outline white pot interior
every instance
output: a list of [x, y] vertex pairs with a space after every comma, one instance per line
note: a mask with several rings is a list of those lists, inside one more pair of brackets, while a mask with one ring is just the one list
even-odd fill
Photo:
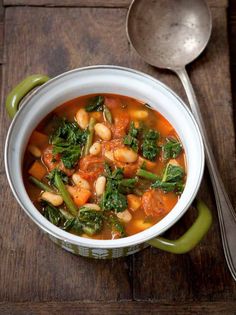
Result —
[[[188, 208], [193, 200], [196, 194], [200, 184], [204, 167], [204, 154], [202, 140], [197, 125], [190, 112], [180, 99], [168, 88], [163, 84], [149, 76], [133, 70], [125, 68], [109, 66], [98, 66], [79, 69], [74, 70], [61, 75], [50, 81], [36, 91], [23, 105], [13, 121], [8, 134], [5, 153], [5, 163], [9, 182], [16, 198], [22, 207], [31, 218], [43, 229], [56, 237], [65, 241], [84, 246], [99, 248], [114, 248], [130, 246], [144, 242], [164, 232], [180, 218]], [[173, 126], [177, 132], [183, 144], [185, 151], [187, 163], [187, 180], [185, 189], [179, 201], [170, 213], [163, 219], [151, 228], [132, 236], [126, 238], [114, 240], [98, 240], [88, 239], [73, 235], [58, 228], [45, 219], [33, 205], [28, 196], [23, 183], [21, 167], [25, 148], [31, 133], [40, 121], [50, 112], [56, 107], [67, 101], [76, 97], [94, 93], [110, 93], [119, 94], [132, 97], [144, 101], [160, 112]]]

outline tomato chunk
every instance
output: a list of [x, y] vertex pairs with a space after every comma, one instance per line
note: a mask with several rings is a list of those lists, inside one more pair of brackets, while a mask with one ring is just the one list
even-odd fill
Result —
[[169, 209], [164, 201], [165, 198], [164, 193], [158, 190], [156, 190], [150, 189], [143, 194], [142, 199], [142, 206], [146, 215], [148, 216], [161, 217], [165, 216], [169, 211]]
[[104, 159], [101, 157], [97, 157], [92, 155], [88, 155], [83, 158], [80, 159], [79, 166], [80, 171], [83, 178], [89, 180], [89, 181], [93, 180], [93, 181], [97, 179], [97, 178], [104, 170]]
[[74, 173], [74, 169], [69, 169], [65, 167], [63, 163], [60, 159], [60, 155], [59, 154], [53, 155], [52, 150], [52, 145], [49, 145], [43, 152], [42, 158], [44, 163], [48, 169], [50, 171], [56, 168], [58, 168], [62, 171], [68, 176], [70, 176]]
[[112, 131], [114, 139], [115, 138], [123, 138], [125, 135], [128, 128], [128, 127], [130, 120], [128, 113], [122, 111], [115, 120], [115, 124], [112, 127]]

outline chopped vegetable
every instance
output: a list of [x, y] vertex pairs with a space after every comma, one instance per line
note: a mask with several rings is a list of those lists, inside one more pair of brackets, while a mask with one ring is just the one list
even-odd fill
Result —
[[153, 161], [155, 160], [160, 150], [160, 149], [157, 144], [158, 138], [159, 138], [159, 134], [157, 131], [150, 129], [149, 129], [145, 131], [143, 135], [143, 142], [141, 146], [142, 150], [143, 157], [147, 158], [148, 160]]
[[86, 142], [84, 149], [84, 154], [83, 154], [84, 156], [89, 154], [89, 150], [92, 144], [94, 133], [94, 127], [96, 123], [96, 120], [92, 117], [91, 116], [89, 123], [88, 130], [88, 134]]
[[64, 224], [63, 229], [69, 231], [71, 230], [74, 231], [80, 235], [80, 234], [85, 233], [89, 235], [93, 235], [97, 233], [102, 229], [103, 223], [103, 213], [92, 209], [90, 209], [87, 207], [83, 207], [79, 209], [79, 213], [77, 217], [75, 218], [68, 218]]
[[184, 171], [182, 167], [168, 163], [165, 169], [164, 174], [161, 180], [159, 179], [154, 183], [153, 183], [151, 187], [154, 188], [158, 188], [164, 190], [162, 191], [168, 192], [175, 191], [176, 193], [180, 193], [183, 191], [184, 187], [183, 181], [184, 175]]
[[34, 177], [35, 178], [39, 180], [39, 181], [46, 175], [47, 171], [43, 164], [40, 162], [36, 160], [32, 165], [28, 171], [28, 173]]
[[81, 130], [78, 125], [78, 124], [74, 122], [70, 122], [65, 119], [61, 119], [59, 123], [59, 127], [55, 130], [50, 140], [53, 146], [53, 154], [60, 154], [61, 159], [65, 167], [69, 169], [73, 168], [78, 161], [81, 155], [83, 145], [84, 145], [87, 139], [88, 135], [87, 131]]
[[128, 208], [134, 212], [138, 210], [141, 206], [141, 201], [139, 197], [134, 194], [129, 194], [128, 196], [127, 194]]
[[105, 219], [111, 227], [113, 232], [117, 234], [118, 232], [119, 237], [125, 237], [126, 235], [125, 229], [121, 222], [119, 220], [116, 215], [112, 214], [108, 215], [104, 217]]
[[139, 176], [149, 180], [154, 181], [158, 180], [159, 178], [156, 174], [152, 173], [141, 168], [139, 170], [138, 168], [137, 175]]
[[80, 187], [69, 186], [67, 187], [69, 192], [72, 197], [74, 202], [78, 207], [82, 206], [87, 202], [91, 195], [91, 191], [87, 189]]
[[103, 210], [110, 211], [120, 212], [124, 211], [127, 207], [127, 202], [126, 197], [117, 190], [112, 190], [110, 185], [106, 190], [102, 197], [101, 202], [100, 200], [100, 205]]
[[163, 152], [163, 156], [166, 160], [168, 159], [175, 158], [179, 156], [182, 150], [182, 144], [174, 138], [172, 137], [168, 137], [170, 138], [166, 138], [166, 142], [163, 146], [162, 148]]
[[87, 207], [83, 207], [79, 209], [79, 214], [78, 218], [79, 220], [82, 224], [84, 233], [89, 234], [87, 235], [92, 235], [98, 232], [102, 229], [103, 221], [103, 216], [102, 212], [91, 209], [90, 209]]
[[169, 162], [166, 167], [164, 173], [162, 181], [169, 182], [176, 182], [182, 180], [184, 176], [184, 171], [182, 167], [175, 165], [174, 165]]
[[139, 143], [137, 138], [139, 130], [138, 128], [135, 128], [134, 122], [131, 122], [130, 127], [128, 134], [124, 137], [123, 142], [126, 145], [130, 147], [133, 151], [138, 152], [138, 143]]
[[61, 221], [63, 217], [60, 211], [54, 206], [48, 202], [43, 200], [41, 203], [41, 204], [43, 208], [43, 215], [52, 223], [57, 226], [58, 226]]
[[30, 175], [29, 180], [39, 188], [42, 190], [49, 192], [52, 192], [53, 194], [54, 191], [50, 186], [40, 181], [36, 178], [32, 176], [31, 177]]
[[55, 176], [57, 172], [59, 174], [61, 179], [64, 182], [62, 183], [68, 184], [68, 177], [62, 170], [55, 168], [54, 168], [51, 172], [47, 174], [46, 178], [49, 180], [49, 184], [55, 186], [56, 186], [55, 181]]
[[66, 188], [63, 182], [62, 173], [62, 172], [55, 169], [54, 174], [54, 178], [53, 182], [54, 182], [56, 187], [61, 195], [68, 209], [71, 213], [72, 215], [76, 216], [78, 211], [78, 209], [72, 200], [69, 193]]
[[103, 107], [103, 111], [105, 119], [105, 120], [111, 124], [113, 123], [113, 120], [111, 112], [108, 107], [104, 105]]
[[89, 104], [85, 107], [85, 109], [87, 112], [98, 111], [103, 111], [104, 99], [104, 97], [102, 96], [97, 96], [93, 97], [93, 98], [89, 100]]

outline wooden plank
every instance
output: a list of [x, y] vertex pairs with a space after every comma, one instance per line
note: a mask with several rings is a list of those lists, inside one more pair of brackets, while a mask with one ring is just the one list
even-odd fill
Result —
[[[189, 254], [180, 256], [168, 255], [157, 250], [146, 251], [135, 256], [134, 275], [134, 298], [138, 300], [150, 299], [160, 301], [170, 300], [177, 301], [230, 300], [236, 298], [236, 285], [229, 273], [223, 254], [213, 193], [207, 171], [200, 191], [200, 195], [213, 210], [214, 218], [213, 227], [203, 242]], [[213, 34], [206, 52], [188, 68], [201, 108], [208, 132], [219, 168], [234, 206], [236, 202], [235, 196], [236, 178], [231, 172], [235, 170], [235, 141], [234, 128], [232, 120], [232, 107], [230, 85], [227, 34], [226, 30], [227, 24], [225, 10], [213, 9]], [[168, 235], [173, 238], [187, 227], [193, 218], [189, 212]], [[221, 127], [224, 120], [223, 129]]]
[[[52, 243], [30, 220], [19, 207], [11, 193], [5, 174], [1, 174], [1, 199], [0, 215], [2, 219], [0, 227], [0, 235], [5, 235], [1, 240], [0, 301], [21, 301], [74, 300], [126, 300], [132, 298], [132, 281], [130, 277], [130, 258], [119, 259], [112, 261], [98, 261], [77, 257], [62, 250]], [[52, 10], [48, 8], [6, 8], [6, 25], [5, 50], [6, 64], [4, 64], [4, 99], [11, 88], [20, 80], [30, 73], [45, 73], [53, 76], [62, 72], [78, 66], [93, 62], [97, 53], [93, 49], [102, 49], [104, 55], [109, 47], [104, 42], [110, 43], [112, 57], [115, 46], [110, 40], [109, 31], [111, 35], [118, 25], [118, 31], [122, 24], [120, 17], [123, 21], [126, 12], [118, 10], [115, 20], [111, 10], [101, 11], [90, 9], [56, 9]], [[1, 118], [1, 127], [5, 139], [5, 134], [10, 122], [5, 113]], [[103, 33], [108, 33], [102, 41], [103, 34], [95, 41], [94, 29], [98, 26]], [[4, 108], [0, 109], [4, 112]]]
[[[38, 6], [54, 6], [58, 7], [59, 6], [63, 7], [67, 6], [84, 7], [128, 7], [131, 2], [131, 0], [4, 0], [4, 5], [7, 6], [23, 5]], [[212, 7], [227, 7], [228, 3], [228, 0], [207, 0], [208, 4]]]
[[[213, 228], [203, 243], [190, 254], [177, 256], [164, 253], [154, 249], [147, 249], [131, 258], [105, 262], [88, 260], [65, 253], [49, 241], [22, 212], [12, 196], [4, 175], [2, 179], [4, 196], [0, 213], [4, 220], [0, 227], [0, 235], [4, 235], [1, 246], [1, 278], [0, 300], [15, 302], [23, 301], [78, 300], [100, 300], [113, 301], [121, 299], [132, 299], [132, 291], [136, 300], [149, 300], [168, 303], [177, 301], [187, 303], [194, 301], [233, 301], [236, 296], [236, 287], [228, 272], [222, 252], [218, 226], [209, 178], [207, 174], [201, 194], [213, 208], [215, 220]], [[81, 66], [95, 64], [113, 64], [131, 67], [150, 74], [171, 86], [179, 95], [186, 99], [181, 83], [173, 74], [150, 67], [141, 60], [127, 42], [124, 25], [126, 14], [126, 9], [62, 8], [54, 8], [11, 7], [6, 8], [5, 43], [6, 65], [4, 65], [4, 96], [16, 83], [27, 75], [40, 72], [54, 76], [64, 71]], [[203, 113], [221, 172], [231, 193], [235, 199], [234, 138], [232, 119], [232, 108], [229, 81], [229, 70], [226, 29], [226, 12], [222, 9], [214, 9], [213, 13], [215, 27], [212, 40], [206, 54], [189, 69]], [[192, 217], [190, 214], [169, 235], [175, 237], [185, 229]], [[2, 129], [6, 130], [10, 122], [5, 118], [2, 122]], [[224, 117], [224, 130], [218, 127], [222, 125], [222, 117]], [[226, 155], [227, 159], [219, 158]]]
[[3, 49], [4, 33], [4, 13], [3, 0], [0, 0], [0, 65], [3, 61]]
[[[231, 74], [231, 80], [232, 94], [233, 104], [235, 104], [236, 102], [236, 2], [232, 0], [229, 1], [230, 6], [228, 12], [229, 36], [230, 54]], [[233, 109], [234, 125], [236, 131], [236, 110], [235, 105]]]
[[28, 302], [22, 303], [0, 303], [0, 309], [1, 315], [23, 315], [27, 314], [42, 315], [54, 314], [67, 315], [75, 314], [84, 315], [96, 315], [100, 312], [104, 315], [122, 315], [124, 314], [129, 315], [138, 314], [147, 315], [162, 314], [189, 315], [196, 314], [194, 315], [210, 314], [215, 315], [219, 314], [226, 315], [233, 315], [236, 311], [236, 302], [231, 302], [213, 303], [209, 302], [186, 304], [159, 304], [147, 302], [131, 302], [109, 303], [100, 302], [92, 303], [81, 303], [77, 301], [73, 301], [69, 302], [38, 302], [32, 303]]

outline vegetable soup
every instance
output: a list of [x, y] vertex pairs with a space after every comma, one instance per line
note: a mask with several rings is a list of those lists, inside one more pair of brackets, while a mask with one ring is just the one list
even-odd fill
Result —
[[161, 114], [154, 110], [147, 104], [129, 97], [109, 94], [83, 96], [67, 102], [57, 108], [41, 121], [31, 135], [24, 157], [23, 170], [25, 186], [30, 198], [38, 210], [52, 223], [65, 231], [85, 237], [97, 239], [114, 239], [129, 236], [142, 231], [154, 225], [170, 212], [177, 202], [184, 188], [186, 177], [185, 154], [179, 138], [173, 127]]

